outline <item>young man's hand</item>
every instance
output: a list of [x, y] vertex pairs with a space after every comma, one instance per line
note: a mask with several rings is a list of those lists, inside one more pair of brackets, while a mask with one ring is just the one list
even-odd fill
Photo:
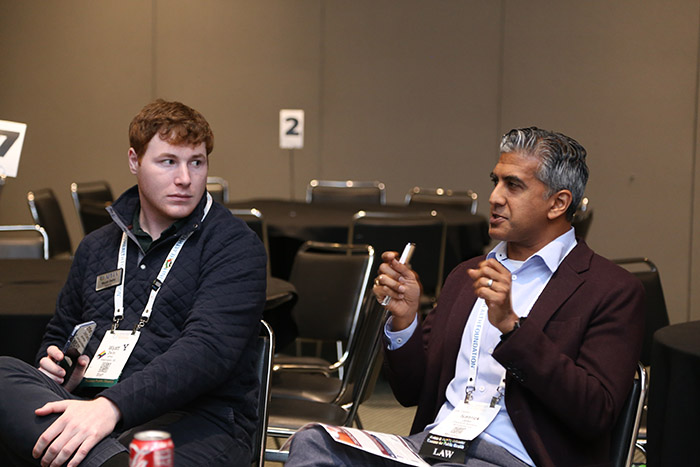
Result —
[[[56, 345], [48, 346], [47, 355], [40, 360], [38, 370], [45, 374], [59, 384], [63, 384], [66, 373], [64, 369], [57, 363], [63, 360], [64, 356], [60, 349]], [[82, 379], [90, 360], [86, 355], [81, 355], [77, 361], [77, 365], [69, 379], [63, 387], [72, 392]]]
[[90, 401], [76, 400], [65, 400], [50, 402], [35, 410], [36, 416], [45, 416], [54, 413], [62, 414], [42, 433], [34, 447], [32, 453], [34, 458], [41, 458], [41, 465], [45, 467], [52, 466], [61, 466], [73, 455], [67, 467], [76, 467], [86, 456], [93, 447], [113, 431], [121, 416], [120, 409], [112, 402], [102, 396]]

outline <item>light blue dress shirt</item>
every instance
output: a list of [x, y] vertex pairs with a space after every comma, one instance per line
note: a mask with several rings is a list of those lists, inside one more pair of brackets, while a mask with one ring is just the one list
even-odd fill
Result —
[[[515, 313], [521, 317], [526, 317], [553, 274], [567, 255], [577, 245], [573, 227], [568, 232], [555, 239], [525, 261], [514, 261], [507, 258], [505, 242], [500, 242], [486, 257], [495, 258], [512, 273], [511, 301]], [[500, 341], [501, 332], [487, 321], [482, 336], [477, 370], [476, 389], [473, 394], [473, 400], [488, 403], [495, 394], [505, 370], [492, 356], [493, 350]], [[477, 299], [464, 330], [460, 351], [457, 358], [455, 376], [448, 386], [446, 392], [446, 400], [433, 423], [425, 428], [430, 430], [444, 420], [454, 407], [465, 399], [468, 368], [469, 349], [471, 345], [472, 335], [479, 309], [483, 304], [483, 299]], [[503, 447], [526, 463], [534, 466], [534, 462], [527, 453], [515, 430], [502, 399], [500, 411], [494, 420], [479, 437]], [[391, 332], [391, 317], [384, 328], [389, 341], [389, 349], [394, 350], [400, 347], [411, 337], [417, 326], [417, 317], [407, 329], [396, 332]], [[467, 275], [464, 281], [472, 281]]]

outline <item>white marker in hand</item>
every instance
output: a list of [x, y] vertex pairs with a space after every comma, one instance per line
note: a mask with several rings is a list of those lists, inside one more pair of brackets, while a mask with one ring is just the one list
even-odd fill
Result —
[[[403, 264], [407, 264], [410, 260], [414, 252], [416, 244], [408, 242], [405, 246], [401, 255], [399, 259], [399, 263]], [[383, 306], [387, 306], [391, 300], [391, 297], [387, 295], [380, 304]]]

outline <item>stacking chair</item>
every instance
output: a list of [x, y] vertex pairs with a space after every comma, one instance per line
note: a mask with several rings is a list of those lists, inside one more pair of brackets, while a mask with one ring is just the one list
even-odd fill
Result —
[[270, 378], [275, 345], [274, 335], [270, 326], [263, 320], [261, 320], [260, 335], [257, 344], [259, 359], [256, 367], [260, 383], [260, 390], [258, 400], [258, 423], [257, 430], [254, 436], [252, 467], [263, 467], [266, 446], [268, 417], [268, 409], [270, 398]]
[[645, 326], [642, 348], [641, 361], [645, 366], [651, 365], [651, 353], [653, 338], [653, 334], [659, 329], [669, 325], [669, 319], [659, 272], [655, 264], [647, 258], [638, 257], [634, 258], [617, 259], [613, 261], [628, 270], [641, 281], [645, 291], [646, 301]]
[[[381, 346], [381, 335], [386, 316], [385, 311], [372, 296], [367, 298], [359, 331], [357, 344], [352, 354], [347, 370], [347, 378], [348, 384], [344, 386], [342, 394], [331, 402], [325, 402], [303, 399], [271, 398], [269, 411], [268, 436], [286, 439], [307, 423], [318, 422], [334, 425], [349, 426], [358, 423], [357, 412], [360, 404], [368, 397], [368, 393], [377, 375], [377, 360]], [[267, 449], [265, 459], [272, 461], [285, 461], [289, 453], [285, 451]]]
[[631, 390], [613, 429], [612, 433], [611, 450], [611, 459], [613, 467], [631, 467], [636, 445], [636, 441], [646, 397], [648, 386], [648, 380], [646, 371], [644, 367], [640, 362], [637, 369], [637, 374]]
[[350, 180], [344, 181], [314, 180], [310, 181], [306, 193], [306, 199], [307, 203], [343, 203], [373, 205], [386, 205], [386, 192], [384, 183], [376, 181], [356, 181]]
[[[669, 319], [662, 286], [658, 270], [654, 263], [647, 258], [639, 257], [613, 260], [618, 264], [627, 269], [641, 281], [645, 291], [646, 304], [645, 315], [645, 325], [641, 356], [640, 360], [648, 369], [648, 377], [651, 378], [651, 356], [654, 332], [669, 325]], [[640, 426], [637, 435], [637, 446], [642, 452], [646, 452], [647, 428], [647, 410], [645, 405]]]
[[593, 220], [593, 211], [589, 204], [589, 198], [584, 197], [576, 210], [572, 224], [575, 230], [576, 236], [585, 240]]
[[207, 190], [211, 195], [214, 201], [216, 201], [222, 204], [228, 203], [229, 199], [229, 187], [228, 182], [224, 179], [220, 177], [211, 176], [207, 178]]
[[466, 210], [475, 215], [477, 211], [478, 201], [478, 195], [471, 190], [463, 191], [455, 191], [450, 189], [438, 188], [434, 189], [428, 188], [423, 188], [416, 186], [411, 189], [407, 194], [405, 198], [405, 204], [419, 206], [423, 206], [427, 209], [437, 209], [449, 207]]
[[[329, 375], [337, 371], [342, 376], [342, 369], [345, 365], [355, 341], [364, 298], [367, 290], [374, 260], [374, 251], [369, 245], [351, 245], [315, 242], [307, 242], [297, 251], [289, 280], [296, 288], [298, 300], [292, 312], [298, 329], [298, 341], [310, 340], [319, 343], [335, 343], [338, 360], [330, 362], [318, 356], [301, 356], [279, 355], [275, 357], [274, 372], [315, 372]], [[273, 382], [273, 394], [280, 391], [283, 385], [280, 381], [281, 376], [275, 375]], [[288, 376], [286, 380], [289, 386], [296, 388], [296, 382], [291, 381], [292, 377]]]
[[30, 236], [5, 238], [5, 235], [0, 235], [0, 258], [5, 259], [34, 258], [38, 258], [49, 259], [49, 244], [48, 237], [44, 229], [38, 225], [0, 225], [0, 233], [25, 232], [33, 232], [39, 234], [39, 237]]
[[105, 181], [92, 181], [94, 182], [75, 183], [71, 183], [71, 196], [83, 230], [85, 235], [111, 222], [111, 218], [104, 208], [110, 205], [114, 200], [110, 185]]
[[69, 236], [61, 209], [53, 190], [49, 188], [28, 192], [27, 198], [30, 211], [35, 223], [41, 226], [45, 231], [49, 240], [49, 258], [64, 257], [70, 257], [72, 253], [72, 249]]
[[268, 258], [268, 265], [267, 269], [268, 271], [268, 276], [270, 272], [270, 259], [269, 240], [266, 222], [262, 213], [257, 208], [252, 208], [248, 209], [230, 209], [230, 212], [235, 216], [245, 221], [248, 227], [256, 233], [264, 245]]
[[348, 243], [360, 243], [369, 244], [373, 246], [378, 257], [385, 251], [394, 251], [401, 252], [406, 243], [412, 242], [416, 244], [416, 249], [411, 261], [412, 269], [418, 273], [423, 287], [423, 296], [421, 300], [421, 309], [425, 311], [430, 309], [434, 306], [442, 286], [445, 255], [446, 231], [445, 219], [436, 212], [395, 213], [360, 211], [353, 216], [349, 230]]

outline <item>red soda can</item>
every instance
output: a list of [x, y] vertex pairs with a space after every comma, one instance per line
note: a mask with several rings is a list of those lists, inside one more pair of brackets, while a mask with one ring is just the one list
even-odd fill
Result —
[[150, 430], [136, 433], [130, 445], [130, 456], [129, 467], [174, 467], [174, 444], [169, 433], [162, 431]]

